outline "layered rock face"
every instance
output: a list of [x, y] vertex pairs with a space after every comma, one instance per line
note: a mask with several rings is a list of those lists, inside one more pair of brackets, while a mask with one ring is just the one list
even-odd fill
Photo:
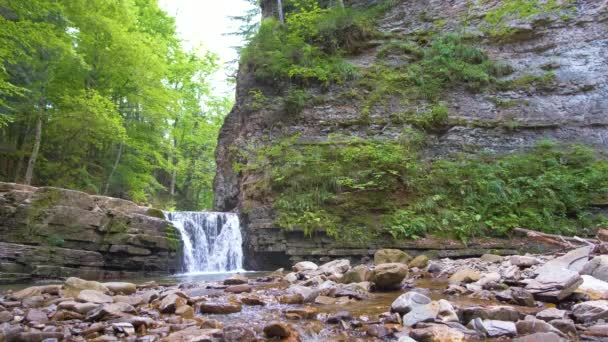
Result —
[[101, 196], [92, 196], [82, 192], [48, 187], [39, 188], [9, 183], [0, 183], [0, 251], [0, 283], [27, 281], [38, 278], [52, 278], [74, 276], [90, 279], [100, 279], [141, 276], [147, 274], [174, 273], [179, 267], [180, 241], [174, 227], [161, 217], [162, 213], [125, 200]]
[[[503, 78], [508, 80], [523, 79], [531, 75], [542, 77], [550, 72], [551, 84], [534, 83], [518, 89], [492, 89], [473, 93], [459, 87], [448, 90], [441, 98], [449, 110], [449, 128], [427, 135], [424, 155], [431, 159], [445, 158], [460, 152], [475, 154], [484, 151], [507, 153], [526, 149], [547, 138], [561, 142], [580, 143], [604, 147], [608, 144], [608, 65], [605, 60], [608, 49], [608, 13], [601, 1], [576, 1], [567, 18], [548, 14], [510, 20], [502, 24], [509, 34], [505, 37], [498, 38], [483, 30], [485, 14], [500, 5], [500, 1], [479, 2], [463, 0], [446, 1], [436, 0], [429, 1], [416, 0], [400, 2], [384, 14], [377, 28], [387, 36], [402, 36], [433, 29], [441, 34], [457, 32], [474, 38], [475, 44], [485, 51], [491, 59], [511, 65], [514, 72]], [[280, 90], [259, 82], [251, 74], [241, 70], [237, 81], [237, 102], [221, 130], [217, 152], [218, 173], [215, 180], [215, 210], [240, 212], [245, 233], [246, 249], [250, 255], [250, 267], [262, 267], [310, 258], [368, 256], [373, 249], [380, 247], [408, 249], [414, 253], [420, 249], [436, 249], [439, 254], [456, 255], [466, 247], [455, 242], [409, 242], [379, 241], [368, 248], [353, 248], [339, 245], [319, 231], [311, 240], [298, 231], [284, 231], [275, 224], [276, 214], [267, 200], [250, 188], [261, 175], [234, 171], [234, 162], [239, 161], [238, 152], [249, 146], [266, 146], [300, 133], [300, 142], [313, 143], [326, 141], [331, 134], [338, 134], [366, 138], [399, 136], [405, 125], [392, 122], [390, 118], [393, 113], [415, 110], [397, 99], [386, 101], [385, 105], [372, 108], [366, 124], [361, 124], [359, 119], [363, 111], [363, 101], [342, 96], [344, 86], [331, 86], [327, 89], [311, 88], [312, 97], [323, 100], [310, 102], [297, 117], [288, 116], [277, 102]], [[381, 39], [370, 41], [359, 54], [349, 57], [349, 62], [363, 70], [378, 63], [378, 51], [388, 42]], [[462, 252], [470, 255], [492, 248], [518, 248], [518, 242], [508, 243], [503, 241], [477, 245], [477, 250]], [[254, 106], [253, 89], [260, 89], [269, 99], [263, 109]], [[403, 63], [397, 58], [389, 62]]]

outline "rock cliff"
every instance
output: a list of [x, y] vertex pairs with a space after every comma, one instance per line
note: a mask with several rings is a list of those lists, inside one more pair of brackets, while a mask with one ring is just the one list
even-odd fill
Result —
[[[533, 15], [502, 17], [499, 28], [488, 31], [489, 13], [502, 14], [503, 1], [433, 0], [396, 1], [375, 25], [381, 37], [368, 40], [357, 53], [347, 57], [349, 62], [364, 72], [379, 64], [382, 56], [384, 64], [395, 65], [407, 63], [402, 56], [386, 56], [387, 45], [396, 39], [412, 37], [420, 42], [427, 33], [440, 34], [456, 33], [464, 35], [492, 59], [510, 66], [511, 70], [498, 79], [511, 85], [472, 92], [461, 86], [452, 86], [440, 96], [449, 113], [446, 126], [427, 135], [423, 155], [431, 159], [448, 158], [456, 153], [476, 154], [480, 152], [507, 153], [527, 149], [543, 139], [586, 144], [605, 147], [608, 143], [608, 13], [600, 1], [585, 0], [571, 1], [557, 1], [555, 5], [568, 7], [564, 12], [541, 11]], [[272, 194], [258, 194], [253, 187], [260, 174], [235, 169], [235, 163], [251, 164], [238, 153], [252, 146], [268, 146], [300, 133], [299, 143], [322, 143], [335, 134], [364, 138], [395, 137], [409, 124], [394, 120], [395, 113], [417, 111], [416, 104], [400, 101], [399, 96], [387, 96], [383, 105], [365, 109], [366, 101], [373, 89], [364, 89], [352, 84], [334, 85], [327, 87], [308, 86], [312, 97], [298, 115], [287, 115], [281, 101], [284, 87], [261, 82], [245, 66], [241, 66], [237, 82], [237, 100], [221, 131], [216, 155], [218, 170], [215, 182], [215, 209], [222, 211], [238, 211], [241, 215], [245, 238], [251, 268], [269, 267], [305, 258], [325, 258], [335, 256], [359, 257], [368, 255], [378, 246], [415, 250], [422, 249], [436, 249], [440, 255], [457, 255], [457, 250], [466, 248], [455, 241], [409, 241], [379, 240], [366, 247], [350, 247], [330, 239], [322, 231], [307, 239], [299, 230], [287, 231], [278, 227], [272, 204]], [[488, 245], [472, 243], [464, 254], [478, 253], [485, 248], [517, 248], [518, 242], [494, 241]], [[259, 94], [264, 94], [264, 103], [260, 105]], [[361, 6], [360, 1], [346, 5]], [[479, 248], [471, 253], [471, 246]], [[344, 96], [346, 90], [353, 96]]]
[[0, 183], [0, 261], [0, 283], [22, 282], [40, 278], [59, 278], [74, 276], [90, 279], [100, 279], [132, 277], [154, 274], [165, 274], [177, 272], [179, 265], [178, 252], [181, 244], [174, 227], [162, 217], [162, 212], [139, 206], [130, 201], [102, 196], [93, 196], [82, 192], [50, 187], [33, 187], [9, 183]]

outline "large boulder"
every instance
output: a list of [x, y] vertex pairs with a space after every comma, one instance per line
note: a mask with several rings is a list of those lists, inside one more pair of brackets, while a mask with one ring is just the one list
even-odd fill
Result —
[[608, 300], [598, 300], [592, 301], [584, 302], [574, 305], [572, 309], [572, 313], [576, 320], [583, 323], [587, 323], [596, 321], [600, 319], [608, 319]]
[[314, 302], [316, 297], [319, 295], [319, 290], [299, 285], [292, 285], [287, 289], [287, 293], [296, 295], [300, 295], [303, 299], [304, 302], [309, 303]]
[[337, 259], [339, 260], [334, 260], [324, 264], [320, 266], [317, 270], [320, 274], [331, 275], [343, 274], [350, 269], [350, 261], [347, 259]]
[[525, 288], [538, 300], [549, 302], [559, 302], [575, 291], [584, 281], [579, 274], [577, 269], [582, 269], [581, 261], [587, 258], [590, 249], [586, 247], [569, 252], [563, 256], [548, 262], [537, 270], [538, 276], [528, 282]]
[[408, 274], [408, 269], [406, 265], [402, 263], [388, 263], [382, 264], [376, 266], [372, 272], [371, 281], [375, 284], [378, 289], [383, 290], [387, 290], [396, 289], [400, 287], [403, 280]]
[[465, 267], [458, 270], [451, 276], [450, 275], [449, 282], [452, 283], [468, 283], [475, 282], [481, 279], [481, 274], [478, 272], [470, 268], [466, 267]]
[[106, 286], [101, 283], [94, 281], [88, 281], [74, 277], [69, 277], [65, 282], [63, 286], [63, 297], [68, 297], [77, 298], [81, 291], [86, 290], [93, 290], [98, 291], [105, 294], [109, 294], [110, 290]]
[[586, 274], [581, 276], [583, 280], [582, 284], [577, 288], [575, 292], [579, 293], [583, 293], [589, 296], [593, 300], [608, 299], [608, 282], [601, 280]]
[[79, 294], [77, 298], [81, 301], [83, 302], [94, 303], [98, 304], [111, 303], [113, 302], [113, 298], [110, 296], [98, 291], [94, 290], [82, 290]]
[[345, 284], [352, 283], [359, 283], [364, 282], [369, 280], [370, 275], [370, 271], [367, 265], [358, 265], [347, 271], [344, 275], [339, 281]]
[[400, 263], [407, 264], [412, 258], [411, 256], [404, 252], [400, 250], [394, 249], [382, 249], [377, 251], [374, 255], [374, 264], [377, 265], [389, 263]]
[[608, 282], [608, 255], [601, 255], [595, 257], [584, 265], [580, 273], [585, 275], [589, 275], [600, 280]]
[[115, 294], [119, 294], [128, 295], [132, 294], [136, 292], [136, 285], [132, 283], [124, 282], [105, 282], [107, 283], [103, 283], [103, 285]]
[[418, 268], [422, 268], [420, 269], [427, 267], [427, 266], [429, 262], [429, 258], [425, 255], [420, 255], [418, 256], [417, 256], [408, 263], [408, 265], [410, 268], [414, 268], [414, 267]]
[[424, 295], [417, 292], [411, 291], [401, 295], [395, 299], [391, 305], [391, 311], [399, 313], [403, 315], [411, 311], [415, 308], [419, 306], [423, 306], [431, 303], [431, 299]]
[[494, 338], [504, 336], [509, 336], [511, 337], [517, 335], [517, 331], [516, 324], [510, 321], [488, 320], [483, 320], [479, 318], [476, 318], [469, 323], [468, 326], [473, 329], [480, 332], [489, 337]]
[[303, 261], [295, 264], [292, 268], [294, 272], [298, 272], [313, 271], [317, 270], [319, 267], [318, 265], [312, 262], [307, 261]]
[[517, 309], [513, 307], [509, 306], [493, 306], [481, 307], [468, 307], [461, 310], [462, 321], [465, 325], [475, 318], [479, 318], [483, 320], [491, 320], [510, 321], [515, 322], [519, 320], [520, 315]]

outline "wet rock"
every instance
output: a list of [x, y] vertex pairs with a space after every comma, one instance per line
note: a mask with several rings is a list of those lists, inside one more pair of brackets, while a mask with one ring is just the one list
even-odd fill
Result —
[[539, 272], [538, 276], [534, 279], [531, 279], [526, 286], [525, 289], [532, 293], [535, 298], [542, 301], [551, 302], [559, 302], [571, 294], [582, 284], [583, 280], [577, 271], [573, 271], [562, 267], [557, 266], [550, 268], [545, 268], [546, 264]]
[[159, 308], [162, 313], [174, 313], [177, 308], [186, 304], [187, 300], [178, 295], [174, 293], [172, 293], [163, 298], [160, 304]]
[[564, 310], [560, 310], [556, 308], [551, 308], [543, 310], [536, 314], [536, 318], [542, 320], [546, 322], [553, 321], [551, 320], [565, 319], [567, 316], [567, 312]]
[[54, 321], [58, 321], [77, 320], [84, 320], [84, 315], [76, 312], [64, 310], [59, 310], [55, 312], [51, 318]]
[[159, 298], [159, 294], [158, 291], [154, 290], [150, 290], [142, 293], [141, 294], [141, 298], [143, 299], [144, 303], [149, 303], [158, 298]]
[[313, 307], [307, 306], [303, 306], [305, 307], [293, 308], [285, 310], [285, 314], [288, 315], [295, 315], [299, 317], [299, 319], [312, 319], [316, 318], [317, 314], [317, 309]]
[[194, 326], [192, 326], [177, 331], [172, 333], [160, 341], [165, 342], [215, 342], [220, 340], [223, 336], [223, 331], [218, 329], [200, 329]]
[[495, 272], [492, 272], [488, 273], [482, 274], [481, 278], [474, 283], [475, 284], [480, 286], [483, 287], [490, 283], [498, 283], [501, 279], [501, 277], [499, 273]]
[[119, 318], [125, 313], [135, 313], [135, 308], [127, 303], [112, 303], [110, 304], [102, 304], [93, 310], [89, 311], [86, 316], [86, 321], [93, 321], [110, 320]]
[[318, 296], [315, 300], [315, 304], [324, 305], [331, 305], [336, 304], [337, 300], [338, 299], [326, 296]]
[[608, 324], [602, 323], [604, 324], [597, 324], [590, 327], [584, 330], [583, 335], [587, 336], [600, 337], [608, 337]]
[[134, 294], [136, 291], [136, 285], [132, 283], [124, 282], [105, 282], [107, 283], [103, 283], [103, 285], [115, 294], [119, 294], [128, 295]]
[[328, 292], [328, 296], [333, 297], [346, 297], [358, 300], [363, 300], [368, 298], [368, 294], [367, 287], [359, 284], [366, 284], [365, 283], [354, 283], [343, 285], [337, 286], [333, 288]]
[[240, 299], [241, 301], [244, 305], [253, 306], [261, 306], [266, 305], [265, 301], [260, 297], [255, 295], [248, 295], [250, 296], [245, 296]]
[[417, 256], [408, 263], [408, 266], [411, 268], [416, 267], [422, 269], [428, 266], [429, 260], [429, 258], [425, 255], [420, 255], [418, 256]]
[[292, 268], [294, 272], [299, 272], [314, 271], [318, 269], [319, 267], [318, 265], [312, 262], [307, 261], [303, 261], [295, 264]]
[[312, 289], [308, 287], [297, 285], [292, 285], [287, 289], [287, 293], [293, 294], [300, 295], [305, 303], [309, 303], [314, 302], [315, 298], [319, 295], [319, 290], [317, 289]]
[[534, 307], [535, 305], [535, 301], [533, 295], [529, 292], [521, 288], [515, 287], [514, 287], [510, 289], [512, 298], [514, 304], [522, 306]]
[[542, 332], [552, 332], [557, 334], [561, 334], [561, 332], [550, 324], [544, 321], [536, 319], [531, 316], [527, 316], [525, 320], [521, 320], [516, 323], [517, 333], [521, 335], [525, 335], [530, 334]]
[[438, 302], [432, 302], [425, 305], [417, 306], [413, 307], [411, 311], [404, 315], [402, 319], [403, 321], [403, 325], [406, 326], [411, 327], [421, 322], [425, 322], [434, 321], [437, 316], [439, 312], [439, 306]]
[[394, 249], [382, 249], [377, 251], [374, 255], [374, 264], [378, 266], [382, 264], [397, 263], [407, 264], [412, 258], [411, 256], [404, 252], [400, 250]]
[[470, 268], [465, 267], [458, 270], [451, 276], [450, 275], [449, 282], [452, 283], [470, 283], [478, 281], [481, 277], [480, 273]]
[[295, 293], [291, 293], [293, 294], [285, 294], [278, 297], [278, 299], [279, 303], [284, 304], [303, 304], [304, 302], [304, 298], [301, 294]]
[[327, 318], [326, 322], [329, 324], [337, 324], [341, 322], [339, 321], [348, 321], [352, 320], [352, 315], [347, 311], [339, 311], [339, 312], [332, 314]]
[[278, 321], [273, 321], [266, 325], [263, 329], [263, 331], [266, 337], [271, 338], [280, 338], [280, 339], [289, 337], [291, 334], [291, 330], [287, 325], [282, 323]]
[[237, 294], [241, 293], [250, 292], [252, 291], [252, 287], [250, 285], [246, 284], [242, 284], [240, 285], [232, 285], [227, 287], [224, 291], [229, 293], [233, 293]]
[[223, 282], [224, 285], [234, 285], [247, 284], [248, 282], [248, 278], [243, 276], [239, 274], [236, 274], [231, 277], [227, 279], [226, 278]]
[[145, 302], [143, 297], [141, 296], [133, 295], [129, 296], [119, 295], [115, 295], [117, 296], [113, 296], [113, 301], [116, 302], [122, 302], [127, 303], [134, 306], [138, 306], [148, 302]]
[[557, 334], [549, 332], [545, 332], [543, 333], [537, 333], [529, 335], [518, 337], [512, 340], [514, 342], [566, 342], [569, 341], [561, 337]]
[[251, 342], [255, 341], [255, 333], [250, 329], [246, 327], [238, 325], [232, 325], [230, 326], [224, 327], [222, 331], [223, 336], [222, 342]]
[[509, 257], [509, 261], [511, 264], [520, 268], [526, 268], [542, 263], [539, 259], [535, 257], [527, 256], [514, 255]]
[[451, 328], [445, 325], [434, 324], [423, 328], [417, 329], [413, 329], [410, 333], [410, 337], [416, 341], [421, 342], [461, 342], [465, 341], [465, 334], [457, 329]]
[[545, 271], [552, 271], [556, 269], [565, 269], [577, 272], [581, 272], [584, 266], [588, 263], [589, 255], [591, 251], [591, 246], [586, 246], [579, 248], [570, 251], [564, 255], [549, 261], [539, 268], [536, 272], [540, 274], [539, 275]]
[[88, 281], [74, 277], [70, 277], [64, 282], [63, 296], [68, 297], [77, 298], [82, 290], [93, 290], [98, 291], [105, 294], [109, 294], [110, 290], [106, 286], [101, 283], [94, 281]]
[[337, 259], [339, 260], [334, 260], [324, 264], [319, 267], [317, 271], [321, 274], [329, 275], [336, 274], [342, 274], [350, 269], [350, 261], [347, 259]]
[[94, 290], [82, 290], [79, 294], [77, 298], [81, 301], [83, 302], [94, 303], [98, 304], [111, 303], [113, 302], [113, 298], [110, 296], [98, 291]]
[[608, 299], [608, 282], [601, 280], [589, 275], [582, 275], [583, 282], [576, 290], [577, 293], [583, 293], [589, 296], [589, 298], [593, 300]]
[[439, 307], [438, 312], [436, 319], [441, 322], [458, 322], [459, 320], [458, 316], [453, 306], [447, 300], [441, 299], [438, 302]]
[[581, 270], [580, 274], [588, 275], [592, 276], [600, 280], [608, 282], [608, 255], [601, 255], [595, 257], [590, 261], [585, 264]]
[[180, 316], [183, 318], [189, 319], [194, 317], [194, 310], [191, 306], [187, 305], [183, 305], [178, 307], [175, 310], [175, 314]]
[[401, 295], [392, 302], [391, 307], [391, 312], [397, 312], [401, 314], [406, 314], [414, 309], [415, 307], [427, 305], [427, 304], [431, 303], [431, 299], [424, 295], [417, 292], [410, 291]]
[[486, 307], [468, 307], [461, 310], [462, 322], [466, 324], [475, 318], [479, 318], [483, 320], [492, 320], [509, 321], [514, 322], [518, 321], [520, 316], [519, 312], [515, 308], [508, 306], [490, 306]]
[[512, 336], [517, 335], [517, 331], [516, 324], [510, 321], [488, 320], [484, 320], [477, 318], [469, 322], [468, 326], [473, 329], [482, 333], [489, 337]]
[[298, 277], [296, 273], [292, 272], [284, 276], [283, 279], [289, 282], [290, 283], [295, 283], [298, 279]]
[[498, 255], [492, 254], [483, 254], [480, 258], [481, 261], [491, 263], [495, 263], [502, 262], [503, 258], [503, 257]]
[[575, 317], [578, 322], [588, 323], [596, 321], [600, 319], [604, 319], [608, 318], [608, 300], [597, 300], [595, 301], [590, 301], [577, 304], [573, 306], [572, 311], [573, 316]]
[[200, 304], [200, 309], [201, 313], [220, 314], [229, 314], [239, 312], [241, 311], [242, 307], [240, 303], [220, 302], [204, 302]]
[[11, 294], [10, 297], [11, 298], [19, 301], [30, 297], [43, 295], [44, 294], [58, 295], [61, 289], [61, 285], [48, 285], [46, 286], [39, 286], [29, 287]]
[[391, 335], [393, 331], [389, 328], [386, 326], [382, 324], [371, 324], [367, 326], [365, 330], [367, 335], [368, 336], [380, 339], [385, 339], [390, 335]]
[[569, 319], [557, 319], [549, 322], [549, 324], [550, 324], [563, 333], [567, 335], [575, 336], [577, 332], [576, 326], [575, 325], [573, 321]]
[[375, 284], [377, 289], [384, 290], [389, 290], [399, 288], [403, 279], [407, 276], [408, 272], [407, 266], [402, 263], [387, 263], [385, 264], [381, 264], [376, 266], [372, 272], [371, 281]]
[[30, 309], [25, 317], [26, 322], [44, 323], [48, 322], [48, 317], [46, 313], [44, 311], [36, 309]]
[[341, 282], [345, 284], [352, 283], [358, 283], [367, 281], [370, 277], [370, 272], [369, 268], [365, 265], [358, 265], [347, 271], [341, 279]]

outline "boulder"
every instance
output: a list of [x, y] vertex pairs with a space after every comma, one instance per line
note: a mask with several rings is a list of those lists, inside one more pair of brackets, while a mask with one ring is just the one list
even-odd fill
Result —
[[461, 310], [462, 322], [466, 324], [475, 318], [479, 318], [483, 320], [491, 320], [510, 321], [515, 322], [519, 320], [520, 315], [518, 311], [514, 307], [508, 306], [489, 306], [485, 307], [468, 307]]
[[180, 316], [183, 318], [190, 319], [194, 317], [194, 309], [190, 306], [185, 304], [185, 305], [180, 306], [175, 309], [175, 314]]
[[237, 294], [242, 293], [248, 292], [247, 293], [252, 291], [252, 287], [250, 285], [246, 284], [242, 284], [238, 285], [231, 285], [227, 287], [224, 291], [229, 293], [233, 293]]
[[586, 336], [600, 337], [607, 338], [608, 336], [608, 324], [604, 323], [602, 324], [597, 324], [590, 327], [585, 330], [584, 329], [583, 335]]
[[589, 275], [603, 281], [608, 282], [608, 255], [601, 255], [595, 257], [584, 265], [580, 273], [585, 275]]
[[426, 268], [429, 262], [429, 258], [425, 255], [421, 255], [417, 256], [408, 263], [408, 266], [411, 268], [415, 267], [421, 269]]
[[473, 329], [480, 332], [489, 337], [496, 337], [507, 336], [511, 337], [517, 335], [517, 331], [516, 324], [510, 321], [488, 320], [484, 320], [477, 318], [469, 322], [468, 326]]
[[278, 299], [279, 303], [284, 304], [303, 304], [304, 302], [304, 298], [301, 294], [297, 293], [290, 293], [279, 296]]
[[311, 288], [299, 285], [291, 285], [286, 291], [291, 294], [300, 295], [305, 303], [309, 303], [314, 302], [315, 298], [319, 295], [319, 290], [317, 289], [311, 289]]
[[396, 299], [395, 299], [391, 305], [391, 312], [397, 312], [403, 315], [413, 310], [415, 307], [427, 305], [427, 304], [431, 303], [431, 299], [424, 295], [417, 292], [410, 291], [401, 295]]
[[214, 302], [208, 301], [210, 302], [202, 302], [200, 305], [200, 309], [201, 313], [216, 314], [227, 314], [236, 313], [241, 311], [242, 307], [240, 303], [224, 302]]
[[336, 304], [337, 300], [336, 298], [325, 296], [324, 296], [321, 295], [317, 297], [314, 302], [315, 304], [324, 305], [331, 305]]
[[352, 319], [352, 315], [347, 311], [339, 311], [328, 316], [326, 323], [331, 324], [337, 324], [341, 322], [342, 321], [351, 321]]
[[480, 273], [470, 268], [466, 267], [458, 270], [451, 276], [450, 275], [449, 282], [452, 283], [469, 283], [478, 281], [481, 277]]
[[608, 300], [598, 300], [592, 301], [584, 302], [574, 305], [572, 309], [572, 313], [576, 320], [583, 323], [589, 323], [594, 322], [600, 319], [608, 319]]
[[30, 322], [39, 323], [37, 324], [45, 323], [49, 320], [47, 315], [44, 311], [37, 309], [29, 309], [25, 317], [25, 321]]
[[113, 301], [116, 302], [122, 302], [127, 303], [134, 306], [138, 306], [143, 304], [146, 303], [144, 300], [143, 296], [131, 295], [133, 296], [117, 295], [113, 297]]
[[312, 262], [307, 261], [303, 261], [295, 264], [291, 269], [295, 272], [299, 272], [314, 271], [318, 269], [319, 267], [318, 265]]
[[358, 283], [368, 281], [370, 276], [370, 272], [369, 268], [365, 265], [358, 265], [346, 272], [340, 281], [345, 284], [352, 283]]
[[283, 279], [290, 283], [294, 283], [298, 280], [298, 276], [295, 272], [291, 272], [284, 276]]
[[98, 291], [94, 290], [82, 290], [77, 297], [79, 301], [98, 304], [111, 303], [113, 302], [113, 298], [110, 296]]
[[515, 287], [513, 287], [508, 290], [510, 290], [512, 299], [514, 304], [522, 306], [534, 307], [535, 305], [535, 301], [533, 295], [529, 292], [521, 288]]
[[556, 308], [548, 308], [537, 313], [536, 316], [537, 319], [542, 320], [546, 322], [551, 322], [549, 321], [557, 320], [566, 319], [567, 315], [567, 311], [558, 309]]
[[563, 338], [558, 335], [554, 333], [549, 332], [547, 333], [537, 333], [529, 335], [518, 337], [514, 339], [513, 338], [513, 342], [567, 342], [568, 340]]
[[565, 269], [576, 272], [581, 272], [584, 266], [588, 263], [589, 255], [591, 251], [591, 246], [586, 246], [584, 247], [578, 248], [570, 251], [564, 255], [549, 261], [543, 265], [536, 271], [539, 275], [546, 271], [553, 271], [557, 269]]
[[413, 307], [411, 311], [404, 315], [402, 319], [403, 325], [407, 327], [411, 327], [419, 323], [423, 322], [427, 322], [434, 321], [439, 313], [440, 308], [438, 302], [432, 302], [425, 305], [421, 305]]
[[466, 341], [466, 337], [464, 333], [456, 329], [449, 327], [445, 325], [434, 324], [425, 327], [411, 330], [410, 336], [414, 341], [425, 342], [462, 342]]
[[511, 264], [520, 268], [527, 268], [541, 263], [541, 262], [538, 258], [529, 256], [514, 255], [509, 257], [509, 261]]
[[69, 277], [65, 282], [63, 286], [63, 297], [68, 297], [77, 298], [79, 294], [82, 290], [93, 290], [98, 291], [105, 294], [109, 294], [110, 290], [106, 286], [101, 283], [94, 281], [88, 281], [74, 277]]
[[103, 285], [115, 294], [130, 295], [135, 293], [136, 291], [136, 285], [132, 283], [124, 282], [105, 282], [107, 283], [103, 283]]
[[574, 322], [570, 319], [556, 319], [549, 322], [549, 323], [564, 334], [574, 336], [576, 336], [577, 332], [576, 326], [575, 326]]
[[530, 334], [542, 332], [552, 332], [561, 335], [562, 333], [557, 329], [550, 324], [542, 320], [536, 319], [531, 316], [525, 318], [525, 320], [521, 320], [516, 323], [517, 333], [521, 335], [525, 335]]
[[377, 265], [391, 263], [400, 263], [407, 264], [412, 258], [411, 256], [404, 252], [400, 250], [394, 249], [382, 249], [377, 251], [374, 255], [374, 264]]
[[58, 309], [72, 311], [82, 314], [86, 314], [91, 311], [99, 307], [99, 305], [94, 303], [80, 303], [73, 301], [63, 301], [58, 304]]
[[[232, 325], [223, 328], [221, 342], [251, 342], [256, 341], [255, 334], [253, 330], [247, 327], [239, 325]], [[219, 339], [215, 339], [214, 342]]]
[[87, 313], [86, 318], [87, 321], [102, 321], [117, 319], [124, 315], [126, 313], [135, 313], [135, 308], [129, 304], [125, 303], [113, 303], [109, 304], [103, 304], [92, 310]]
[[577, 271], [567, 269], [556, 264], [555, 266], [546, 268], [545, 265], [540, 269], [537, 277], [529, 281], [525, 288], [527, 290], [538, 300], [549, 302], [559, 302], [571, 294], [582, 284], [583, 280]]
[[162, 313], [173, 313], [181, 306], [186, 305], [187, 300], [178, 295], [174, 293], [171, 293], [163, 298], [160, 304], [159, 309]]
[[291, 315], [299, 317], [299, 319], [315, 319], [317, 315], [317, 309], [313, 307], [309, 306], [304, 306], [302, 307], [292, 308], [285, 310], [285, 314], [287, 315]]
[[480, 258], [481, 261], [491, 263], [495, 263], [502, 262], [503, 258], [503, 257], [498, 255], [492, 254], [483, 254]]
[[253, 306], [262, 306], [266, 305], [265, 301], [260, 297], [256, 295], [250, 295], [240, 298], [240, 300], [244, 305]]
[[61, 289], [61, 285], [49, 285], [47, 286], [39, 286], [29, 287], [11, 294], [10, 297], [15, 300], [22, 300], [30, 297], [39, 296], [45, 294], [59, 295]]
[[372, 272], [371, 281], [375, 284], [378, 289], [383, 290], [389, 290], [399, 288], [401, 287], [401, 283], [408, 273], [408, 269], [406, 265], [402, 263], [388, 263], [382, 264], [376, 266]]
[[224, 280], [223, 284], [226, 285], [234, 285], [247, 284], [248, 282], [248, 278], [243, 276], [239, 274], [236, 274], [231, 277]]
[[342, 274], [350, 269], [350, 261], [347, 259], [337, 259], [339, 260], [334, 260], [324, 264], [320, 266], [317, 270], [319, 273], [327, 275]]
[[291, 329], [287, 325], [282, 323], [278, 321], [273, 321], [268, 324], [264, 326], [263, 330], [266, 337], [271, 338], [277, 338], [281, 339], [289, 337], [291, 334]]
[[590, 299], [595, 300], [608, 299], [608, 282], [601, 280], [589, 275], [582, 275], [583, 283], [574, 291], [588, 295]]
[[441, 322], [459, 322], [459, 318], [454, 308], [451, 304], [451, 303], [444, 299], [440, 299], [438, 302], [439, 307], [438, 312], [437, 318], [436, 319]]

